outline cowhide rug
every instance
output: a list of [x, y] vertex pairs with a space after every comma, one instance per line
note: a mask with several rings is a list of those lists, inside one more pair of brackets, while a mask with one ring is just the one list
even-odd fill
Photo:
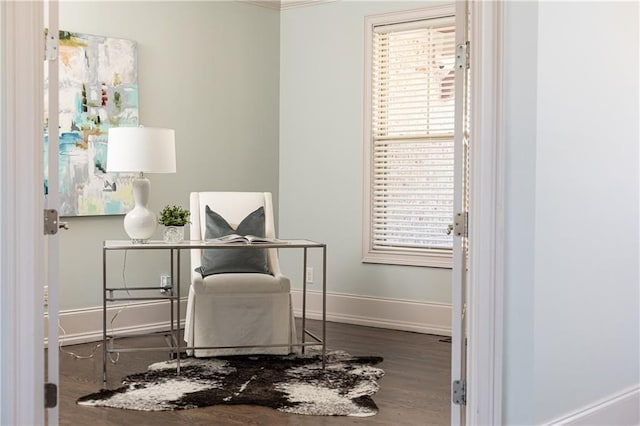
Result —
[[356, 357], [340, 351], [327, 352], [326, 369], [322, 371], [320, 356], [316, 353], [294, 356], [234, 356], [210, 358], [189, 358], [181, 360], [181, 376], [176, 375], [175, 360], [151, 364], [146, 372], [129, 375], [122, 380], [123, 386], [112, 390], [107, 389], [79, 398], [77, 403], [81, 405], [120, 408], [144, 411], [156, 411], [186, 409], [223, 404], [249, 404], [266, 406], [288, 413], [311, 415], [325, 415], [366, 417], [377, 414], [377, 407], [371, 397], [380, 388], [377, 382], [384, 374], [383, 370], [372, 366], [382, 361], [381, 357]]

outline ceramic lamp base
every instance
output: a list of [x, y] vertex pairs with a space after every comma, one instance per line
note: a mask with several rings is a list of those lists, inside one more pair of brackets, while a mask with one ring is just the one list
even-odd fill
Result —
[[134, 208], [125, 216], [124, 223], [124, 227], [127, 234], [134, 242], [143, 242], [150, 239], [154, 235], [157, 225], [157, 218], [155, 214], [147, 208], [148, 199], [150, 184], [149, 180], [142, 176], [134, 178], [133, 185], [133, 192], [135, 204]]

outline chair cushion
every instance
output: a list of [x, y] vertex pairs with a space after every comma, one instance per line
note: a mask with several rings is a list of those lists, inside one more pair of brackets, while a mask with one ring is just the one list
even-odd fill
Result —
[[288, 278], [282, 275], [275, 276], [264, 274], [250, 274], [239, 273], [235, 274], [225, 275], [215, 274], [202, 278], [198, 277], [194, 277], [192, 287], [195, 293], [199, 295], [216, 293], [219, 294], [230, 294], [239, 296], [249, 294], [255, 294], [282, 293], [289, 294], [290, 290], [290, 282]]
[[[230, 273], [258, 273], [269, 274], [270, 272], [267, 261], [267, 254], [266, 249], [256, 249], [252, 248], [244, 249], [221, 249], [217, 248], [203, 250], [201, 267], [196, 270], [204, 277], [215, 274]], [[205, 206], [206, 222], [205, 239], [219, 238], [231, 234], [265, 236], [265, 216], [264, 207], [260, 207], [243, 219], [235, 230], [226, 220], [208, 206]]]

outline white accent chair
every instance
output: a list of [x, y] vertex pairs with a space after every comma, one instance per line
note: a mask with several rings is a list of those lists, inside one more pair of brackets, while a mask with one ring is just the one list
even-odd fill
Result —
[[[257, 273], [222, 273], [204, 277], [195, 270], [201, 266], [202, 249], [192, 249], [191, 254], [191, 279], [186, 316], [184, 339], [188, 347], [215, 346], [246, 346], [297, 343], [290, 291], [290, 280], [280, 272], [277, 249], [267, 249], [267, 263], [272, 275]], [[190, 197], [191, 221], [190, 240], [204, 240], [206, 228], [206, 206], [220, 215], [235, 229], [247, 215], [263, 205], [265, 213], [265, 237], [275, 238], [273, 210], [271, 193], [264, 192], [191, 192]], [[294, 351], [291, 346], [267, 348], [205, 349], [187, 350], [188, 354], [199, 357], [244, 354], [288, 354]]]

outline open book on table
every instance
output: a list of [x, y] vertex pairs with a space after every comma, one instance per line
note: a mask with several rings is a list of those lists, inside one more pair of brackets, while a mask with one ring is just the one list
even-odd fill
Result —
[[222, 237], [206, 239], [206, 242], [217, 243], [243, 243], [247, 244], [262, 243], [272, 243], [280, 241], [274, 238], [269, 238], [252, 235], [247, 235], [231, 234]]

